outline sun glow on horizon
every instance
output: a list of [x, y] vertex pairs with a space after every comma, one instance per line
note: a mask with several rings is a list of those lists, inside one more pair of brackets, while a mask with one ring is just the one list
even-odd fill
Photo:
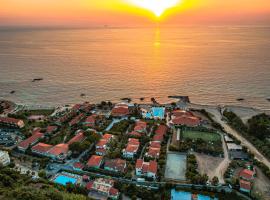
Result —
[[132, 4], [136, 4], [135, 5], [148, 10], [154, 13], [156, 17], [160, 17], [166, 10], [177, 5], [177, 4], [181, 2], [181, 0], [129, 0]]

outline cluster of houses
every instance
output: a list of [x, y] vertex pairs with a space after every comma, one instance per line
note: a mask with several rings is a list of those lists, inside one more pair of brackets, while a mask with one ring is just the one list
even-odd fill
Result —
[[252, 185], [256, 175], [256, 169], [252, 166], [248, 164], [246, 164], [246, 167], [240, 171], [239, 176], [240, 191], [245, 192], [250, 194], [252, 187]]
[[134, 125], [133, 132], [132, 130], [129, 134], [128, 132], [129, 136], [134, 137], [140, 138], [141, 137], [145, 134], [147, 133], [147, 123], [143, 121], [139, 120], [135, 122], [135, 127]]
[[[51, 158], [52, 160], [59, 161], [64, 161], [69, 154], [70, 154], [69, 149], [69, 145], [76, 142], [83, 142], [85, 139], [84, 132], [79, 130], [80, 131], [77, 131], [74, 137], [70, 139], [67, 143], [61, 143], [56, 145], [52, 145], [39, 142], [42, 138], [44, 138], [45, 134], [39, 131], [41, 130], [38, 129], [33, 131], [32, 136], [23, 141], [19, 143], [17, 147], [20, 151], [24, 152], [29, 148], [31, 148], [32, 153], [37, 155]], [[50, 130], [54, 130], [52, 127], [48, 129]]]
[[123, 149], [122, 153], [124, 158], [128, 158], [131, 159], [135, 158], [135, 157], [137, 154], [139, 150], [140, 144], [139, 140], [134, 138], [129, 138], [128, 141], [127, 145], [125, 149]]

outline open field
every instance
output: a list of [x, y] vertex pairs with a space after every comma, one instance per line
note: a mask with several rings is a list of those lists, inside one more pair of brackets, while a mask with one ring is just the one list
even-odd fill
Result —
[[182, 137], [185, 139], [189, 138], [192, 139], [201, 139], [205, 141], [211, 141], [215, 142], [216, 141], [220, 141], [221, 139], [220, 135], [216, 133], [205, 132], [195, 131], [184, 131]]
[[195, 153], [196, 158], [198, 165], [198, 169], [200, 174], [204, 174], [204, 173], [208, 175], [210, 180], [215, 176], [220, 177], [219, 174], [218, 170], [218, 166], [222, 163], [223, 159], [223, 158], [216, 157], [212, 156], [204, 155], [206, 154]]

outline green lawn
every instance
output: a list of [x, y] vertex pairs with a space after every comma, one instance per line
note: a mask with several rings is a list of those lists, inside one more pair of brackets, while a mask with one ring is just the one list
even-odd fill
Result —
[[185, 138], [195, 139], [199, 139], [199, 138], [205, 141], [220, 141], [221, 139], [220, 135], [216, 133], [205, 132], [195, 131], [184, 131], [182, 136], [185, 140]]

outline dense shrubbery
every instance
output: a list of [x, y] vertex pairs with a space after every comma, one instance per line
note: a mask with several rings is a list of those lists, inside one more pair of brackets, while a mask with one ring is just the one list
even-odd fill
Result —
[[270, 158], [270, 143], [269, 139], [270, 135], [270, 117], [265, 114], [262, 114], [255, 116], [248, 120], [247, 126], [243, 123], [241, 119], [234, 113], [229, 111], [224, 111], [224, 115], [228, 120], [229, 124], [246, 138], [263, 154], [267, 157]]
[[23, 200], [53, 200], [86, 200], [90, 198], [79, 194], [84, 192], [75, 186], [66, 187], [66, 188], [62, 186], [56, 187], [44, 180], [34, 181], [29, 177], [25, 175], [21, 175], [17, 172], [9, 168], [5, 167], [0, 167], [0, 199], [10, 200], [14, 200], [18, 199]]
[[191, 154], [187, 156], [187, 164], [186, 177], [191, 183], [196, 184], [206, 184], [206, 183], [208, 180], [208, 176], [206, 174], [200, 175], [197, 170], [198, 165], [196, 159], [195, 155]]

